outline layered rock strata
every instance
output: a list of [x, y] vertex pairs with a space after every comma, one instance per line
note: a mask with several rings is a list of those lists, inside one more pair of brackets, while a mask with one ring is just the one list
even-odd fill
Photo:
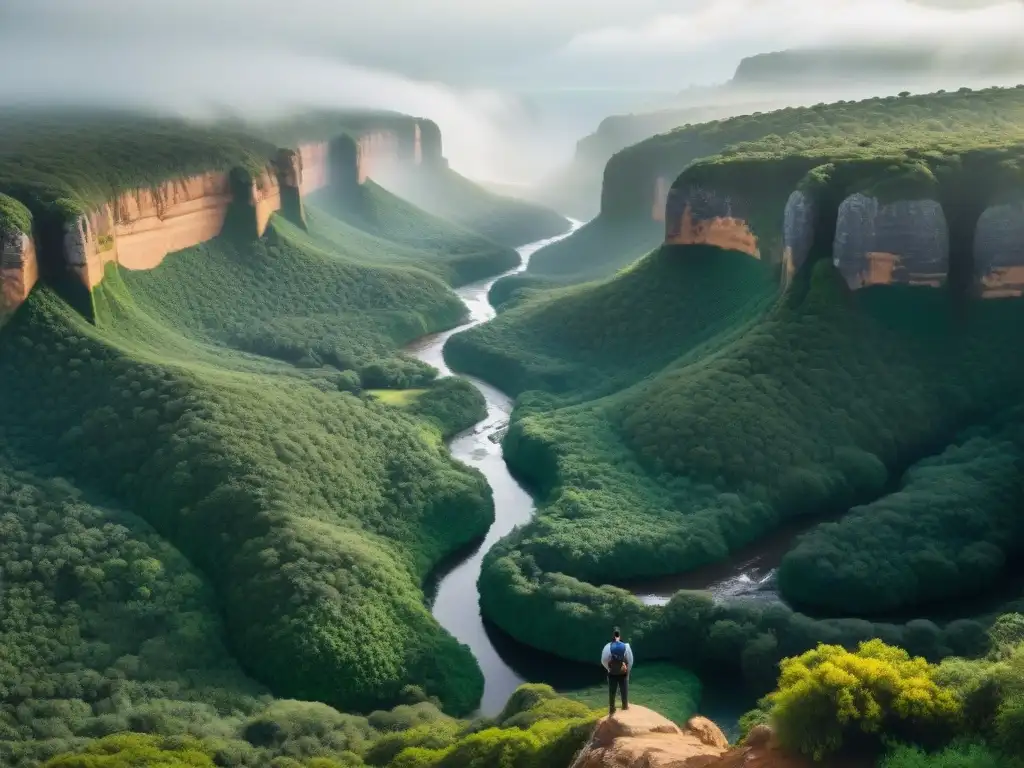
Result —
[[760, 259], [757, 237], [753, 233], [745, 216], [739, 211], [739, 207], [732, 197], [698, 187], [674, 187], [669, 193], [666, 209], [666, 245], [712, 245], [723, 249], [738, 251]]
[[834, 263], [852, 289], [857, 289], [873, 285], [902, 284], [938, 287], [944, 282], [949, 270], [949, 229], [942, 207], [936, 200], [901, 200], [885, 203], [860, 193], [855, 193], [845, 199], [839, 207], [833, 251]]
[[789, 284], [796, 273], [806, 261], [813, 244], [815, 211], [813, 200], [801, 191], [794, 191], [788, 199], [784, 211], [783, 234], [782, 280], [784, 286]]
[[979, 218], [975, 232], [974, 249], [974, 269], [978, 291], [983, 298], [1019, 297], [1024, 295], [1024, 201], [989, 206]]

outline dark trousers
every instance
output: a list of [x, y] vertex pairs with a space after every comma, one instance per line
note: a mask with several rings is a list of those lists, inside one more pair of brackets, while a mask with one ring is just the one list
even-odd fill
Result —
[[622, 709], [628, 709], [628, 675], [612, 675], [608, 674], [609, 694], [609, 713], [615, 713], [615, 699], [617, 690], [621, 693]]

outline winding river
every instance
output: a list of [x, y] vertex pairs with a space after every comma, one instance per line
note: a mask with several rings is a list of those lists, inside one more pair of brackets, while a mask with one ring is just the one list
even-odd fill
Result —
[[[484, 673], [485, 687], [480, 709], [484, 715], [498, 714], [515, 688], [525, 681], [506, 661], [497, 649], [480, 613], [477, 583], [484, 556], [493, 545], [516, 527], [529, 521], [535, 510], [534, 499], [510, 474], [502, 457], [499, 434], [507, 424], [512, 410], [512, 399], [481, 380], [466, 377], [486, 397], [487, 417], [452, 440], [449, 447], [454, 458], [481, 471], [492, 488], [495, 508], [495, 520], [480, 546], [449, 570], [441, 574], [433, 591], [432, 612], [439, 623], [461, 642], [469, 646]], [[531, 255], [544, 247], [567, 237], [582, 226], [582, 222], [572, 221], [572, 230], [562, 235], [520, 247], [521, 263], [517, 268], [491, 279], [461, 287], [456, 291], [469, 310], [469, 321], [454, 329], [422, 338], [408, 347], [407, 352], [438, 369], [443, 377], [453, 374], [443, 360], [443, 347], [449, 337], [494, 318], [496, 313], [488, 301], [488, 290], [499, 278], [526, 270]]]

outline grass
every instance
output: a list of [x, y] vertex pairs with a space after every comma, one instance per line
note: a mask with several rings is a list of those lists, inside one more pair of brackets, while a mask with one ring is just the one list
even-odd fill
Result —
[[367, 394], [384, 403], [395, 407], [404, 408], [409, 407], [421, 397], [428, 390], [424, 389], [407, 389], [401, 390], [371, 389], [366, 390]]
[[[630, 702], [652, 709], [682, 727], [697, 713], [701, 686], [697, 678], [673, 664], [655, 662], [650, 664], [639, 664], [630, 676]], [[607, 683], [601, 683], [590, 688], [563, 693], [569, 698], [579, 701], [596, 710], [607, 711], [608, 701]]]

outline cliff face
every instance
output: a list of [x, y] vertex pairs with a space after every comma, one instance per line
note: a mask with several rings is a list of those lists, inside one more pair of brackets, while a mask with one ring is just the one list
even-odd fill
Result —
[[[196, 245], [216, 237], [221, 231], [233, 199], [227, 173], [209, 173], [163, 184], [153, 189], [139, 189], [123, 194], [111, 203], [78, 217], [67, 225], [64, 237], [65, 262], [87, 287], [92, 288], [102, 281], [104, 265], [109, 262], [116, 262], [128, 269], [151, 269], [159, 265], [169, 253]], [[272, 212], [280, 208], [280, 189], [266, 181], [267, 188], [260, 192], [259, 206], [267, 221]]]
[[659, 176], [655, 182], [654, 201], [652, 211], [652, 220], [661, 223], [665, 222], [666, 218], [666, 208], [671, 184], [669, 179], [664, 176]]
[[302, 196], [306, 196], [327, 186], [330, 178], [328, 161], [329, 155], [329, 143], [325, 142], [305, 143], [299, 145], [299, 188]]
[[25, 301], [38, 279], [39, 270], [35, 246], [32, 237], [20, 231], [4, 231], [0, 228], [0, 325]]
[[749, 224], [732, 197], [696, 186], [673, 187], [669, 193], [666, 208], [666, 245], [687, 245], [704, 244], [742, 252], [760, 259], [757, 238], [751, 230]]
[[933, 200], [900, 200], [884, 204], [872, 197], [857, 193], [845, 199], [839, 207], [833, 253], [834, 263], [851, 287], [855, 289], [871, 285], [899, 283], [937, 287], [942, 284], [949, 270], [949, 230], [941, 204]]
[[991, 206], [984, 211], [977, 224], [974, 245], [974, 260], [975, 276], [981, 297], [987, 298], [1016, 297], [1024, 296], [1024, 200], [1011, 203]]
[[782, 276], [783, 286], [788, 285], [795, 274], [805, 262], [813, 245], [815, 209], [813, 200], [801, 191], [794, 191], [788, 198], [784, 213], [783, 234]]

